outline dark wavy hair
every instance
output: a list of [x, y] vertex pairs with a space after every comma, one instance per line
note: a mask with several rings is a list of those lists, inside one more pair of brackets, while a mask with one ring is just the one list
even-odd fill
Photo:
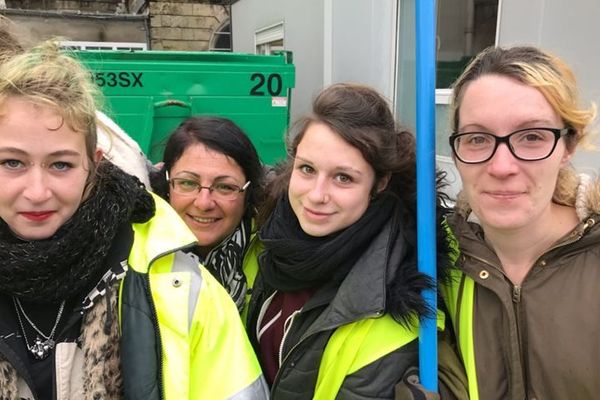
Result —
[[[257, 219], [259, 228], [267, 221], [269, 215], [275, 207], [278, 198], [287, 192], [292, 172], [297, 149], [309, 127], [314, 124], [324, 124], [346, 142], [358, 150], [374, 171], [376, 180], [371, 190], [371, 196], [391, 196], [396, 200], [393, 213], [395, 219], [402, 222], [402, 236], [406, 243], [406, 254], [403, 265], [386, 284], [386, 308], [399, 323], [410, 326], [409, 314], [435, 316], [435, 311], [428, 306], [421, 294], [422, 289], [431, 289], [435, 287], [432, 279], [417, 271], [416, 258], [417, 245], [416, 240], [416, 140], [414, 134], [398, 125], [386, 99], [373, 88], [357, 83], [338, 83], [325, 88], [313, 101], [311, 113], [297, 121], [290, 130], [287, 143], [288, 155], [285, 161], [277, 165], [267, 186], [267, 198]], [[449, 251], [445, 231], [437, 229], [437, 255], [438, 279], [443, 282], [448, 279], [447, 269], [449, 265], [448, 257]], [[437, 220], [440, 225], [445, 211], [443, 207], [446, 197], [438, 190], [437, 205]], [[390, 177], [387, 186], [381, 193], [377, 193], [377, 182], [383, 177]], [[437, 172], [437, 189], [444, 185], [444, 173]]]
[[243, 171], [246, 177], [251, 183], [246, 192], [246, 208], [245, 217], [255, 217], [257, 207], [261, 202], [264, 195], [264, 170], [255, 147], [245, 133], [235, 123], [228, 119], [220, 117], [190, 117], [182, 122], [169, 137], [165, 147], [162, 167], [151, 174], [151, 183], [153, 191], [168, 201], [169, 189], [166, 174], [182, 156], [186, 149], [193, 145], [200, 143], [212, 150], [223, 154], [236, 161]]
[[381, 178], [390, 175], [390, 180], [385, 191], [394, 194], [411, 212], [415, 210], [416, 198], [416, 165], [415, 136], [410, 132], [398, 127], [388, 103], [384, 97], [371, 87], [354, 83], [338, 83], [325, 88], [313, 101], [311, 113], [295, 122], [289, 132], [287, 145], [288, 155], [287, 160], [275, 167], [274, 177], [267, 186], [268, 198], [264, 207], [260, 209], [259, 224], [265, 222], [274, 207], [277, 198], [286, 191], [290, 180], [297, 148], [305, 133], [312, 124], [321, 123], [327, 126], [349, 144], [358, 149], [375, 172], [376, 182]]

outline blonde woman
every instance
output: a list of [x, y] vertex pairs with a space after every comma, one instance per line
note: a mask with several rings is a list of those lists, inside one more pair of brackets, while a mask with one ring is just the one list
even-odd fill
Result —
[[600, 367], [600, 347], [596, 346], [599, 328], [600, 298], [597, 288], [600, 277], [600, 191], [598, 183], [577, 175], [569, 164], [578, 145], [587, 138], [595, 109], [580, 105], [574, 74], [559, 58], [533, 47], [488, 48], [470, 64], [454, 85], [453, 104], [453, 131], [450, 141], [463, 186], [456, 213], [447, 220], [458, 242], [457, 275], [453, 285], [446, 287], [445, 293], [468, 376], [471, 399], [594, 399], [600, 391], [597, 372]]
[[225, 291], [196, 260], [181, 250], [194, 246], [196, 239], [167, 203], [147, 192], [139, 181], [104, 159], [96, 138], [96, 92], [85, 69], [73, 59], [59, 52], [57, 44], [49, 42], [9, 58], [0, 67], [0, 259], [0, 399], [51, 399], [227, 399], [237, 395], [247, 398], [266, 399], [266, 394], [260, 369], [245, 334], [235, 306]]

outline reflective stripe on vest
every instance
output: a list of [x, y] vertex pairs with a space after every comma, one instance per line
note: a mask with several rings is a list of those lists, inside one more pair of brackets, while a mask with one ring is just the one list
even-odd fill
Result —
[[464, 364], [468, 379], [469, 395], [471, 400], [479, 400], [474, 347], [473, 315], [474, 311], [474, 294], [475, 282], [469, 277], [463, 274], [460, 285], [458, 298], [460, 302], [459, 308], [457, 316], [458, 320], [458, 325], [457, 334], [461, 356]]
[[[413, 328], [407, 329], [394, 320], [390, 315], [387, 314], [380, 318], [365, 319], [337, 328], [329, 340], [324, 352], [320, 367], [313, 399], [318, 400], [331, 400], [335, 399], [346, 377], [377, 360], [418, 338], [418, 326], [416, 321], [413, 322]], [[444, 329], [444, 314], [438, 312], [438, 329]]]
[[[456, 268], [450, 271], [451, 279], [451, 283], [440, 286], [440, 290], [443, 294], [447, 308], [451, 316], [458, 342], [459, 351], [467, 374], [470, 400], [479, 400], [474, 345], [473, 317], [474, 309], [474, 294], [475, 282], [469, 277]], [[443, 226], [446, 231], [451, 251], [451, 261], [454, 265], [460, 256], [460, 252], [457, 240], [447, 223], [444, 220]]]
[[263, 376], [258, 377], [253, 383], [239, 392], [227, 399], [228, 400], [256, 400], [261, 399], [268, 400], [270, 395], [269, 391], [268, 386]]
[[188, 330], [191, 329], [191, 324], [195, 311], [198, 297], [199, 298], [202, 285], [202, 277], [199, 266], [201, 264], [198, 257], [191, 253], [184, 253], [179, 251], [175, 254], [175, 258], [172, 271], [175, 273], [177, 272], [184, 273], [189, 273], [190, 279], [189, 285], [188, 308]]

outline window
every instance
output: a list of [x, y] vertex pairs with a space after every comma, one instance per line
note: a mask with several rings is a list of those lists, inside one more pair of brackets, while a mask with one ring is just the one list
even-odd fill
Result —
[[443, 1], [439, 3], [437, 29], [438, 34], [437, 39], [436, 98], [436, 106], [437, 154], [442, 156], [451, 157], [451, 152], [447, 140], [449, 125], [448, 107], [450, 100], [451, 92], [449, 88], [462, 72], [468, 63], [481, 51], [485, 48], [495, 44], [498, 9], [498, 0], [458, 0], [451, 2]]
[[447, 1], [439, 2], [437, 24], [437, 71], [436, 82], [437, 88], [448, 88], [474, 56], [487, 47], [495, 44], [497, 16], [498, 12], [498, 0], [456, 0], [451, 2]]
[[214, 32], [210, 42], [209, 50], [214, 51], [221, 51], [228, 52], [232, 51], [231, 36], [231, 25], [229, 20], [224, 23]]
[[268, 55], [277, 50], [284, 50], [284, 26], [282, 22], [260, 29], [255, 32], [255, 53]]
[[147, 43], [127, 42], [99, 42], [77, 41], [61, 41], [60, 43], [62, 48], [73, 50], [123, 50], [127, 51], [138, 50], [147, 50]]

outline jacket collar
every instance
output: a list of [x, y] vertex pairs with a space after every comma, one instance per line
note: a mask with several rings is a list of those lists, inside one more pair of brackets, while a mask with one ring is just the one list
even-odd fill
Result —
[[[470, 210], [465, 214], [463, 209], [459, 209], [455, 212], [448, 216], [448, 223], [451, 228], [453, 235], [460, 238], [460, 251], [464, 252], [483, 260], [488, 264], [495, 266], [498, 270], [502, 270], [500, 261], [495, 253], [484, 240], [484, 232], [478, 220]], [[577, 252], [592, 246], [597, 246], [600, 242], [600, 214], [596, 213], [585, 212], [585, 217], [573, 230], [554, 245], [550, 251], [557, 256]], [[470, 262], [469, 264], [460, 266], [467, 273], [476, 275], [477, 271]]]
[[[196, 243], [196, 238], [192, 232], [171, 207], [161, 198], [153, 194], [156, 208], [155, 216], [145, 223], [140, 223], [132, 224], [134, 232], [134, 244], [132, 251], [129, 256], [129, 265], [138, 272], [143, 273], [147, 272], [150, 264], [156, 259], [166, 254], [170, 254], [180, 249], [192, 249]], [[135, 241], [141, 242], [136, 244]]]
[[[307, 336], [318, 331], [330, 330], [342, 325], [366, 318], [384, 315], [385, 310], [386, 292], [387, 266], [386, 262], [389, 258], [390, 247], [388, 243], [391, 227], [389, 222], [376, 236], [369, 247], [362, 254], [337, 290], [327, 286], [320, 289], [306, 305], [304, 311], [325, 303], [330, 300], [329, 304], [305, 334]], [[395, 250], [393, 256], [399, 255]]]

